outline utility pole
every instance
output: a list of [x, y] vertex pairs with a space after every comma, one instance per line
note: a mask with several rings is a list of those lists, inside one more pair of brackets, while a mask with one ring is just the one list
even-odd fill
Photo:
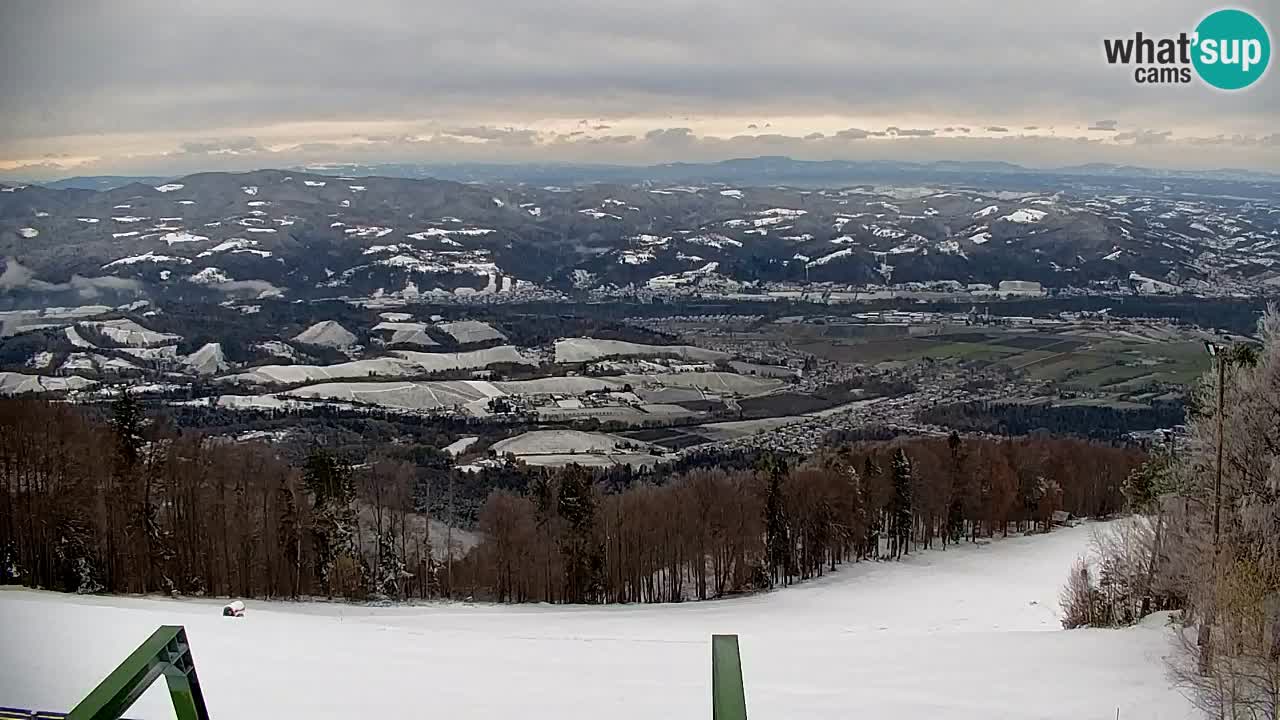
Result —
[[1220, 547], [1220, 524], [1224, 445], [1225, 370], [1226, 360], [1220, 347], [1214, 346], [1214, 357], [1218, 368], [1217, 437], [1214, 504], [1213, 539], [1215, 554], [1215, 559]]

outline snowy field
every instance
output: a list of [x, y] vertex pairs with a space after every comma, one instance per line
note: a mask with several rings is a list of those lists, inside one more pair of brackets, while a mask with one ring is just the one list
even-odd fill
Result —
[[[288, 718], [571, 718], [621, 720], [667, 718], [710, 719], [710, 634], [739, 633], [750, 717], [758, 720], [828, 718], [985, 720], [1043, 718], [1121, 720], [1180, 720], [1196, 717], [1187, 701], [1167, 686], [1162, 658], [1168, 651], [1168, 632], [1156, 622], [1125, 630], [1059, 630], [1057, 593], [1073, 559], [1088, 546], [1089, 527], [982, 546], [914, 555], [902, 563], [863, 563], [813, 583], [749, 598], [673, 606], [579, 607], [446, 605], [378, 608], [319, 603], [249, 603], [245, 619], [223, 619], [218, 602], [72, 596], [21, 590], [0, 591], [0, 705], [67, 710], [159, 624], [186, 625], [212, 718], [242, 720]], [[161, 684], [153, 687], [128, 715], [135, 718], [172, 718]]]

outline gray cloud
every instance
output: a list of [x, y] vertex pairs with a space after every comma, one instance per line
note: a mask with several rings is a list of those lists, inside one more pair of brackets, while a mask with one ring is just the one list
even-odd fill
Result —
[[1161, 144], [1167, 142], [1173, 134], [1171, 130], [1158, 131], [1150, 130], [1139, 130], [1135, 131], [1117, 133], [1113, 138], [1118, 142], [1131, 142], [1137, 145], [1144, 145]]
[[984, 128], [987, 132], [996, 133], [1005, 133], [1009, 131], [1008, 127], [1000, 126], [996, 126], [988, 126]]
[[850, 140], [863, 139], [871, 135], [868, 131], [856, 128], [849, 128], [836, 132], [833, 136], [839, 139]]
[[461, 138], [465, 138], [494, 141], [519, 145], [530, 145], [539, 138], [539, 133], [530, 129], [501, 128], [481, 126], [479, 127], [468, 127], [454, 128], [443, 130], [440, 134]]
[[1118, 120], [1099, 120], [1091, 124], [1087, 129], [1091, 131], [1117, 131]]
[[259, 151], [263, 149], [255, 137], [243, 137], [217, 140], [191, 141], [182, 143], [179, 148], [180, 152], [188, 154], [237, 154], [255, 151]]
[[[1101, 40], [1141, 29], [1153, 35], [1187, 30], [1205, 11], [1200, 0], [1138, 0], [1120, 5], [979, 0], [961, 5], [909, 0], [874, 7], [806, 0], [783, 4], [761, 0], [660, 0], [627, 6], [568, 0], [549, 5], [507, 0], [449, 3], [438, 0], [383, 0], [352, 7], [336, 0], [222, 0], [217, 3], [152, 0], [85, 3], [68, 0], [7, 0], [0, 10], [0, 160], [33, 162], [48, 155], [103, 155], [103, 168], [135, 167], [142, 152], [124, 146], [164, 134], [163, 149], [202, 158], [214, 168], [237, 159], [284, 157], [224, 140], [255, 138], [264, 145], [299, 144], [288, 152], [342, 153], [332, 160], [373, 156], [380, 150], [307, 133], [318, 123], [370, 124], [360, 131], [376, 145], [444, 154], [458, 147], [487, 158], [495, 142], [515, 153], [542, 147], [547, 129], [530, 129], [539, 119], [564, 118], [594, 132], [644, 133], [628, 119], [701, 127], [692, 119], [736, 118], [730, 127], [743, 127], [750, 118], [769, 117], [777, 131], [799, 136], [840, 127], [783, 125], [782, 117], [843, 117], [845, 126], [948, 126], [965, 135], [969, 127], [1084, 127], [1099, 116], [1125, 127], [1155, 127], [1208, 136], [1265, 135], [1280, 109], [1274, 73], [1258, 88], [1227, 95], [1196, 86], [1146, 88], [1139, 99], [1131, 74], [1102, 60]], [[1272, 27], [1280, 27], [1280, 10], [1275, 3], [1256, 3], [1255, 14]], [[1047, 163], [1032, 143], [1018, 146], [1022, 163]], [[378, 123], [421, 123], [412, 140]], [[652, 148], [690, 142], [670, 135], [634, 145]], [[1255, 167], [1276, 167], [1277, 157], [1271, 153], [1246, 160]], [[442, 128], [480, 131], [481, 135], [437, 137]], [[1123, 150], [1112, 144], [1097, 151], [1118, 158]], [[947, 152], [966, 154], [975, 146], [949, 145]]]
[[899, 128], [895, 126], [889, 126], [884, 132], [884, 134], [903, 137], [930, 137], [936, 135], [936, 131], [931, 129]]

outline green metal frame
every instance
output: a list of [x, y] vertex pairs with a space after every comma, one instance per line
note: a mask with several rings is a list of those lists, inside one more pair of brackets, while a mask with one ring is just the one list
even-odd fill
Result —
[[66, 716], [66, 720], [119, 720], [128, 709], [162, 674], [165, 678], [176, 714], [177, 720], [210, 720], [201, 690], [190, 648], [183, 626], [161, 626], [106, 678], [99, 684]]
[[[162, 675], [166, 679], [177, 720], [210, 720], [199, 683], [189, 643], [183, 626], [161, 626], [66, 716], [66, 720], [119, 720], [138, 698]], [[738, 635], [712, 635], [712, 696], [713, 720], [746, 720], [747, 714]]]
[[747, 714], [739, 648], [737, 635], [712, 635], [712, 692], [713, 720], [746, 720]]

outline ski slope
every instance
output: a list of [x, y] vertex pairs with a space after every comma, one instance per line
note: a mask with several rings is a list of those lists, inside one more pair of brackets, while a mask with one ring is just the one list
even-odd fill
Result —
[[[735, 600], [660, 606], [587, 607], [434, 605], [377, 608], [325, 603], [250, 603], [244, 619], [222, 618], [220, 601], [85, 597], [21, 590], [0, 591], [0, 705], [67, 710], [159, 624], [185, 624], [212, 718], [242, 720], [290, 718], [531, 718], [633, 720], [710, 718], [710, 634], [739, 633], [749, 713], [753, 720], [836, 718], [913, 720], [1086, 719], [1171, 720], [1196, 717], [1189, 703], [1167, 685], [1163, 663], [1169, 635], [1157, 620], [1129, 630], [1059, 630], [1057, 593], [1073, 559], [1086, 550], [1091, 529], [1081, 527], [1038, 536], [913, 555], [902, 563], [864, 563], [794, 588]], [[150, 689], [128, 715], [147, 719], [172, 717], [161, 683]]]

